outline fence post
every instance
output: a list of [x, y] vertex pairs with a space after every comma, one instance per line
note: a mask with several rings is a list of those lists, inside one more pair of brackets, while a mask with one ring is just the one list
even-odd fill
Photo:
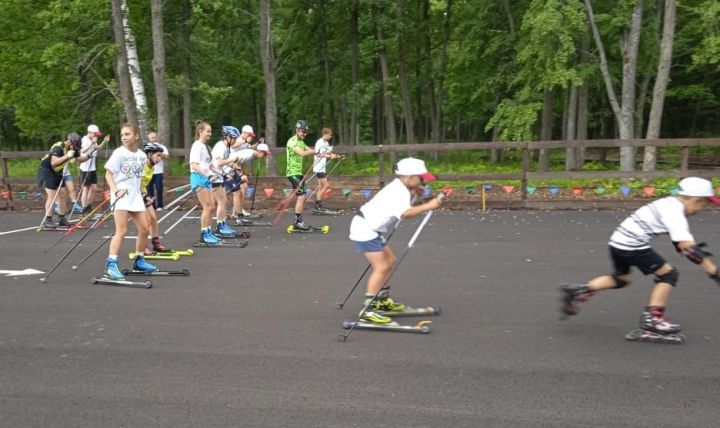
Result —
[[11, 210], [13, 209], [11, 201], [12, 201], [12, 192], [11, 185], [9, 179], [9, 170], [7, 160], [4, 156], [0, 155], [2, 162], [2, 171], [3, 175], [2, 182], [5, 189], [8, 193], [8, 196], [6, 200], [6, 210]]
[[526, 143], [522, 150], [522, 167], [521, 190], [521, 198], [524, 203], [527, 199], [527, 176], [529, 168], [530, 162], [529, 155], [529, 151], [527, 143]]
[[384, 173], [385, 165], [385, 155], [383, 150], [383, 146], [381, 143], [378, 147], [379, 149], [378, 153], [379, 175], [379, 188], [382, 188], [384, 186], [385, 176], [384, 178], [385, 172]]

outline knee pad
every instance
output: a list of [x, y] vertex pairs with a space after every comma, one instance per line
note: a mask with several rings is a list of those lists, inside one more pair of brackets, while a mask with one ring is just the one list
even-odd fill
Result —
[[613, 281], [614, 279], [615, 284], [614, 288], [617, 289], [623, 288], [629, 284], [629, 281], [627, 281], [623, 279], [618, 275], [612, 275]]
[[673, 267], [672, 270], [664, 274], [655, 276], [655, 284], [662, 282], [663, 283], [667, 283], [674, 287], [676, 286], [679, 276], [679, 272]]

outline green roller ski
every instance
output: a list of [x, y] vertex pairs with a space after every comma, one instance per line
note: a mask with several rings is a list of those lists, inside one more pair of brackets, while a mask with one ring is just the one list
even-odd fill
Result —
[[294, 228], [296, 227], [292, 224], [287, 227], [286, 231], [290, 234], [295, 233], [319, 233], [328, 234], [330, 230], [329, 225], [324, 225], [319, 227], [315, 226], [310, 226], [310, 229], [306, 230]]
[[378, 310], [374, 311], [383, 315], [391, 317], [403, 317], [426, 316], [436, 316], [441, 314], [441, 306], [428, 306], [426, 307], [420, 307], [416, 308], [412, 307], [406, 307], [405, 310], [397, 312], [389, 311], [380, 311]]
[[403, 325], [394, 321], [386, 324], [381, 324], [359, 321], [346, 321], [343, 322], [343, 328], [348, 329], [352, 328], [359, 329], [364, 329], [380, 331], [396, 332], [409, 333], [426, 334], [430, 333], [430, 329], [429, 325], [432, 321], [426, 320], [421, 321], [414, 325]]

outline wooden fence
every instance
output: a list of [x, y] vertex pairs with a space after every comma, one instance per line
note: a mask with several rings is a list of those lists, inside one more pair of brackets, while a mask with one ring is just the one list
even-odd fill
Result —
[[[374, 153], [378, 156], [377, 184], [381, 188], [390, 177], [385, 172], [389, 154], [393, 153], [400, 154], [426, 152], [437, 152], [463, 150], [477, 150], [508, 149], [521, 151], [521, 171], [508, 173], [450, 174], [437, 174], [439, 180], [448, 181], [495, 181], [520, 180], [523, 201], [527, 199], [527, 183], [532, 180], [573, 179], [652, 179], [666, 177], [679, 177], [692, 175], [710, 178], [720, 175], [717, 169], [690, 169], [690, 149], [694, 147], [720, 147], [720, 137], [710, 139], [664, 139], [648, 140], [642, 139], [624, 140], [524, 141], [502, 142], [467, 142], [434, 144], [350, 146], [335, 146], [334, 151], [339, 154]], [[675, 170], [637, 171], [557, 171], [545, 172], [533, 171], [531, 167], [531, 151], [541, 149], [592, 148], [618, 148], [621, 147], [680, 147], [680, 168]], [[8, 151], [0, 151], [0, 167], [2, 171], [2, 184], [5, 190], [3, 194], [7, 208], [12, 209], [12, 186], [21, 184], [30, 185], [35, 183], [35, 178], [12, 178], [9, 173], [8, 160], [13, 159], [32, 158], [39, 159], [47, 152], [35, 151], [26, 152]], [[184, 158], [186, 153], [185, 149], [170, 149], [172, 157]], [[284, 154], [285, 148], [272, 148], [275, 155]]]

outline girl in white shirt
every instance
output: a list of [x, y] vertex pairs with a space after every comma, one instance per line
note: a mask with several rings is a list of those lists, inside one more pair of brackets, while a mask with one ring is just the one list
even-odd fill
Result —
[[190, 185], [192, 190], [196, 192], [199, 201], [202, 207], [201, 220], [201, 242], [216, 245], [220, 244], [221, 240], [213, 234], [211, 229], [214, 205], [213, 201], [212, 186], [212, 182], [222, 180], [217, 172], [213, 170], [211, 152], [208, 143], [212, 135], [212, 128], [208, 123], [200, 121], [196, 124], [195, 139], [191, 147], [189, 162], [191, 170], [190, 179]]

